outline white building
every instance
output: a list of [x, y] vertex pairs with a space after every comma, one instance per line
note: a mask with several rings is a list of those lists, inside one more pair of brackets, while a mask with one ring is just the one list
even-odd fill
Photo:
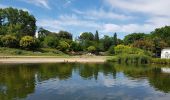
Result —
[[166, 48], [168, 49], [163, 49], [161, 52], [161, 58], [164, 59], [170, 59], [170, 48]]

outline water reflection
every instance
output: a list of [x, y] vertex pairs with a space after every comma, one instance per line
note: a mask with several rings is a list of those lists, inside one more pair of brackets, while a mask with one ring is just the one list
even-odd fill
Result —
[[[164, 73], [159, 67], [155, 67], [138, 65], [118, 65], [110, 63], [98, 64], [90, 64], [62, 63], [60, 64], [8, 64], [0, 65], [0, 100], [22, 99], [26, 99], [30, 100], [35, 99], [35, 100], [39, 99], [46, 100], [50, 98], [51, 100], [55, 99], [62, 100], [71, 100], [80, 99], [84, 100], [91, 99], [101, 100], [103, 99], [107, 100], [112, 99], [142, 99], [150, 99], [153, 95], [157, 96], [165, 94], [163, 93], [168, 93], [168, 97], [170, 97], [170, 73]], [[154, 97], [157, 98], [159, 97]]]

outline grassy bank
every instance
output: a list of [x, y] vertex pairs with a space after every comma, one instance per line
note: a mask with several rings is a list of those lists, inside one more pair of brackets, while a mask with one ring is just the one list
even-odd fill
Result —
[[126, 54], [122, 55], [117, 55], [113, 57], [112, 58], [107, 60], [107, 61], [112, 62], [124, 63], [133, 64], [146, 64], [150, 63], [150, 59], [152, 59], [148, 56], [144, 55], [130, 54]]
[[117, 55], [112, 57], [107, 60], [109, 62], [115, 62], [119, 63], [123, 64], [121, 63], [132, 64], [166, 64], [164, 65], [170, 64], [170, 59], [164, 59], [158, 58], [154, 58], [144, 55], [130, 54], [125, 54], [123, 55]]
[[55, 49], [47, 48], [42, 48], [38, 50], [34, 51], [20, 50], [22, 49], [9, 48], [1, 47], [0, 50], [0, 56], [68, 56], [68, 55], [62, 52]]

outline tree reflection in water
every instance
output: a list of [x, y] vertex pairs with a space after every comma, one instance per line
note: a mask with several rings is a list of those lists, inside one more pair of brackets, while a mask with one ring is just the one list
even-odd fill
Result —
[[116, 75], [117, 73], [121, 72], [127, 77], [134, 79], [143, 79], [143, 78], [147, 79], [151, 86], [155, 88], [157, 90], [162, 91], [166, 93], [170, 92], [170, 74], [168, 73], [162, 73], [161, 68], [157, 67], [146, 66], [138, 65], [121, 65], [109, 63], [88, 64], [72, 63], [61, 63], [59, 64], [6, 64], [0, 65], [0, 100], [8, 100], [20, 98], [26, 98], [29, 94], [34, 93], [35, 89], [35, 85], [39, 83], [50, 79], [67, 80], [71, 78], [72, 78], [74, 73], [78, 73], [80, 77], [84, 80], [89, 80], [89, 81], [93, 79], [98, 80], [99, 74], [100, 73], [101, 73], [105, 76], [109, 76], [111, 75], [113, 79], [117, 78]]

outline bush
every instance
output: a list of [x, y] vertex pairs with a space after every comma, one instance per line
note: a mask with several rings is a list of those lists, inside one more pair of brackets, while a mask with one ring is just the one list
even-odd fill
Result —
[[147, 64], [151, 62], [151, 58], [150, 57], [145, 55], [131, 54], [127, 54], [123, 55], [118, 55], [110, 59], [108, 59], [108, 61], [113, 62], [123, 63], [130, 64]]
[[96, 51], [96, 47], [92, 46], [90, 46], [87, 48], [88, 52], [93, 53]]
[[65, 52], [65, 51], [69, 50], [70, 46], [67, 42], [64, 41], [60, 41], [58, 47], [56, 47], [60, 50]]
[[81, 47], [80, 43], [74, 42], [72, 42], [70, 46], [70, 50], [73, 51], [77, 52], [78, 51], [82, 51], [82, 45]]
[[162, 59], [158, 58], [154, 58], [150, 61], [154, 64], [170, 64], [170, 59]]
[[45, 47], [47, 47], [56, 48], [58, 45], [58, 41], [57, 37], [51, 36], [46, 36], [43, 43]]
[[111, 46], [108, 51], [109, 54], [115, 54], [115, 46]]
[[20, 46], [25, 49], [37, 49], [35, 48], [39, 47], [39, 43], [37, 39], [31, 36], [25, 36], [21, 38], [20, 42]]
[[3, 42], [1, 40], [3, 36], [1, 34], [0, 36], [0, 47], [4, 46], [3, 45]]
[[18, 42], [15, 36], [10, 35], [6, 35], [2, 37], [1, 40], [4, 47], [9, 47], [10, 48], [17, 47], [18, 46]]

